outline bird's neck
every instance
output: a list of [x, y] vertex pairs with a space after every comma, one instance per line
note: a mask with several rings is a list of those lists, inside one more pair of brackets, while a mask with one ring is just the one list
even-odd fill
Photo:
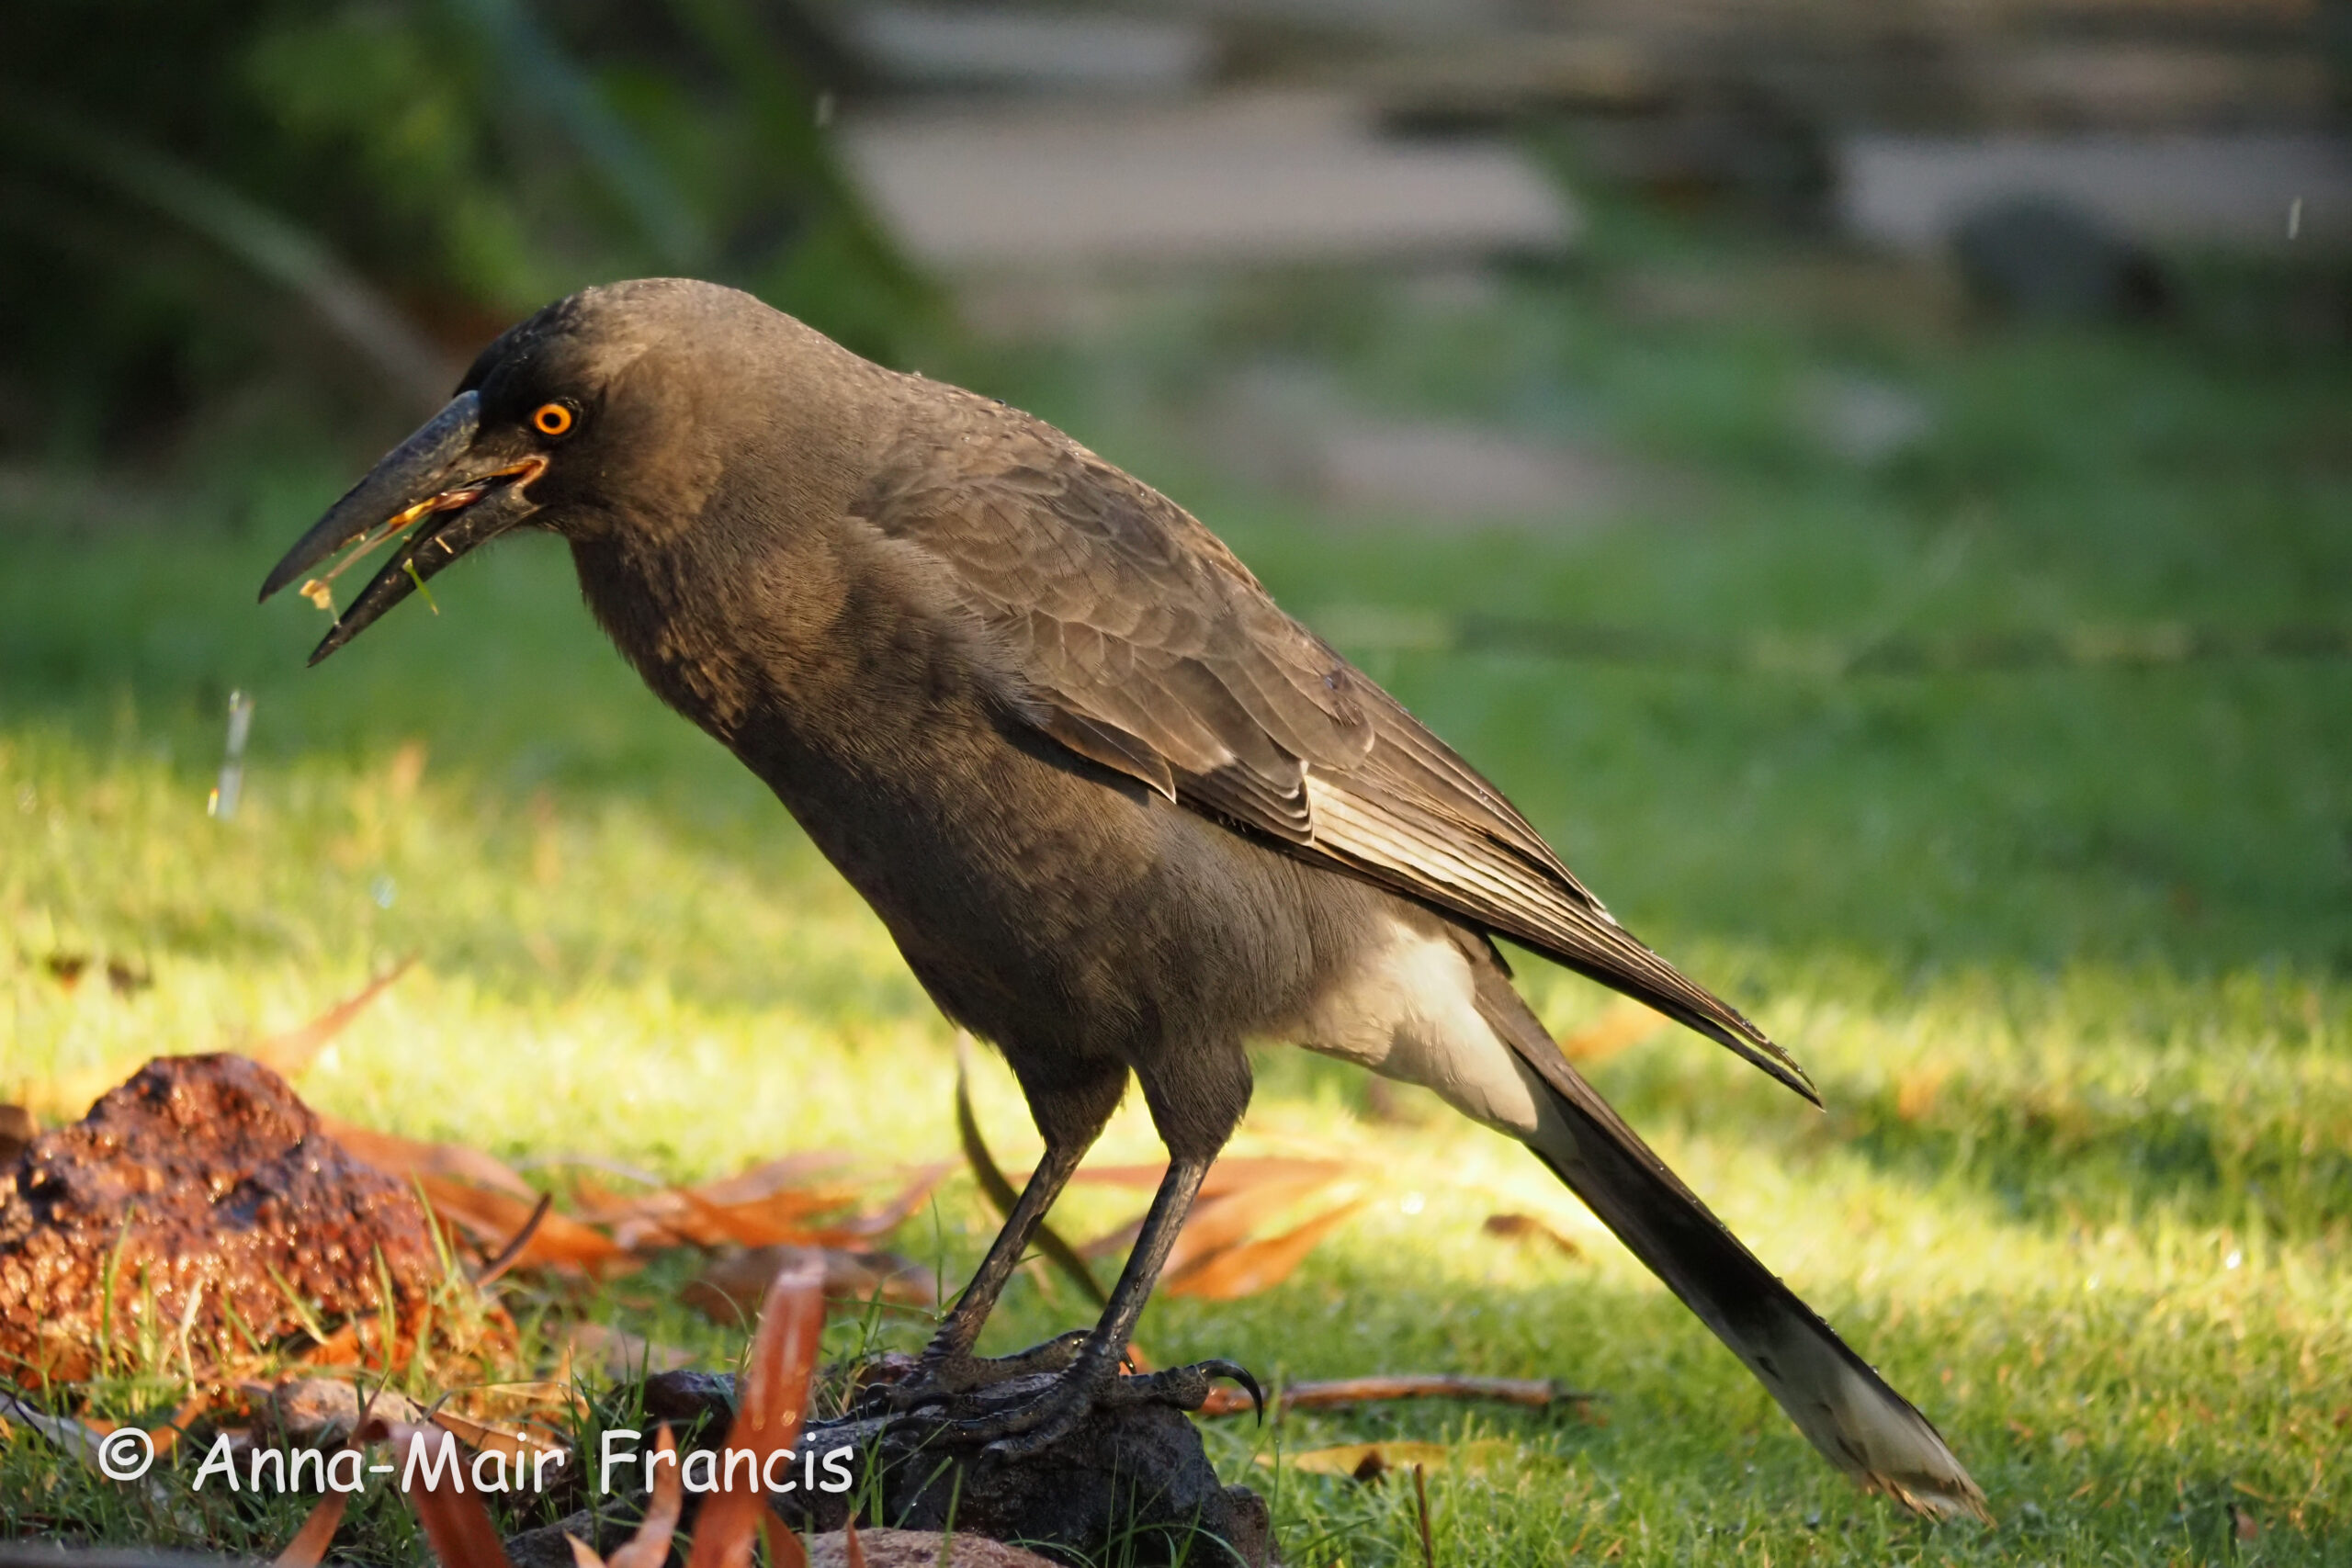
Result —
[[838, 616], [840, 571], [820, 544], [776, 529], [775, 537], [752, 548], [721, 548], [695, 530], [659, 539], [629, 531], [571, 542], [584, 598], [597, 621], [657, 695], [723, 742], [734, 747], [754, 718], [774, 709], [777, 692], [800, 685], [824, 670], [826, 629]]
[[571, 544], [585, 598], [600, 624], [657, 695], [724, 743], [791, 802], [809, 787], [841, 787], [881, 753], [919, 751], [926, 731], [964, 726], [986, 704], [963, 618], [944, 613], [880, 539], [842, 508], [814, 518], [765, 498], [720, 495], [697, 527], [654, 538], [627, 530]]

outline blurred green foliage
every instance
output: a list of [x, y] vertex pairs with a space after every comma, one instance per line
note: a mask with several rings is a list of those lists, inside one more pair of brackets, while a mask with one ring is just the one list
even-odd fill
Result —
[[526, 6], [523, 0], [225, 0], [194, 6], [141, 0], [17, 0], [0, 12], [0, 295], [17, 303], [0, 325], [0, 447], [61, 458], [163, 455], [224, 423], [326, 429], [398, 424], [497, 330], [545, 301], [596, 280], [685, 272], [746, 287], [867, 353], [886, 358], [930, 316], [928, 292], [869, 221], [828, 160], [802, 45], [745, 0], [672, 0], [650, 6]]

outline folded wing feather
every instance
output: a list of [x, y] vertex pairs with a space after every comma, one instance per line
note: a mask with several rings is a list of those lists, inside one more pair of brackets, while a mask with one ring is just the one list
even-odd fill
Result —
[[1220, 540], [1174, 503], [1025, 414], [968, 396], [901, 440], [856, 508], [858, 517], [933, 562], [947, 590], [1006, 649], [1020, 686], [1007, 700], [1066, 747], [1183, 804], [1265, 835], [1298, 852], [1443, 908], [1636, 998], [1732, 1049], [1811, 1100], [1817, 1097], [1797, 1066], [1753, 1024], [1624, 931], [1498, 791], [1327, 644], [1283, 613]]

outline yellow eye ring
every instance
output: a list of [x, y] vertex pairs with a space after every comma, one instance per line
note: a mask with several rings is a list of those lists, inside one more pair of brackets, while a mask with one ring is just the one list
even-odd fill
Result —
[[567, 434], [573, 426], [576, 417], [572, 409], [561, 401], [551, 401], [539, 406], [532, 415], [531, 422], [536, 429], [548, 436], [560, 436]]

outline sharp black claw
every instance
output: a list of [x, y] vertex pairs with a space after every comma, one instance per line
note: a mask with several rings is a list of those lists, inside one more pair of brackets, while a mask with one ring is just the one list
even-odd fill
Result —
[[1240, 1385], [1250, 1396], [1258, 1423], [1262, 1426], [1265, 1414], [1265, 1399], [1260, 1384], [1248, 1369], [1234, 1361], [1220, 1359], [1203, 1361], [1179, 1371], [1199, 1374], [1204, 1382], [1219, 1378], [1230, 1380]]
[[1242, 1386], [1249, 1393], [1252, 1400], [1256, 1424], [1262, 1427], [1265, 1418], [1265, 1398], [1258, 1382], [1250, 1371], [1237, 1363], [1223, 1363], [1223, 1373]]

